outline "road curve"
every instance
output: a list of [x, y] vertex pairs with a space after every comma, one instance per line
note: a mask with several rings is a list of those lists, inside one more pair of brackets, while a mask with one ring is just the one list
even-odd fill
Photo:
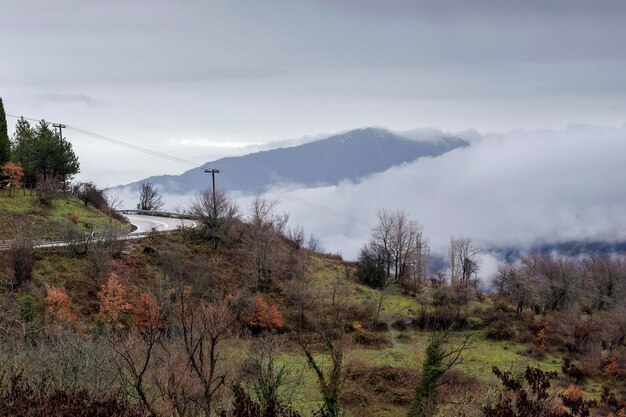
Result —
[[164, 217], [144, 215], [139, 215], [129, 214], [125, 216], [136, 229], [130, 235], [145, 233], [154, 231], [161, 232], [173, 231], [182, 226], [189, 227], [195, 227], [197, 223], [192, 220]]

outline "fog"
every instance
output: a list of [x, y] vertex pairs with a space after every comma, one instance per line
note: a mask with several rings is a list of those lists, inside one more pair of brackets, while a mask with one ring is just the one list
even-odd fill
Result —
[[[421, 224], [435, 254], [445, 255], [451, 235], [469, 237], [484, 248], [509, 246], [526, 247], [538, 244], [577, 240], [593, 240], [616, 241], [626, 239], [626, 194], [622, 191], [626, 180], [626, 127], [617, 128], [596, 126], [571, 125], [562, 130], [513, 131], [505, 134], [489, 134], [473, 142], [471, 146], [455, 150], [435, 158], [424, 158], [371, 176], [358, 183], [344, 182], [340, 185], [306, 189], [272, 188], [266, 197], [280, 199], [279, 209], [290, 214], [290, 226], [302, 225], [306, 233], [315, 235], [325, 251], [340, 253], [347, 259], [354, 259], [362, 246], [367, 240], [378, 209], [384, 207], [402, 209]], [[170, 208], [184, 209], [191, 196], [165, 196]], [[240, 203], [244, 212], [251, 198], [234, 193], [232, 197]], [[483, 275], [494, 269], [494, 259], [484, 258]], [[305, 200], [305, 205], [281, 197], [285, 194]], [[355, 217], [357, 221], [347, 220], [344, 215], [335, 215], [325, 208]], [[137, 197], [124, 195], [127, 206]], [[312, 203], [324, 207], [320, 209], [311, 208]]]

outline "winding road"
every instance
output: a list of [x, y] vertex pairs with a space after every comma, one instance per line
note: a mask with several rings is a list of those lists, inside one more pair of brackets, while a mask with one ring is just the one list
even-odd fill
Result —
[[154, 231], [159, 232], [175, 231], [181, 226], [194, 228], [196, 226], [196, 222], [192, 220], [166, 217], [132, 214], [126, 214], [125, 216], [136, 229], [130, 234], [133, 235], [140, 234]]

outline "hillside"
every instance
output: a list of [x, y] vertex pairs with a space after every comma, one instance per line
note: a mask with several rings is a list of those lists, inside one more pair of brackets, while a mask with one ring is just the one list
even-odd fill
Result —
[[85, 207], [81, 201], [75, 198], [54, 199], [52, 207], [41, 206], [35, 196], [26, 191], [27, 196], [22, 193], [12, 197], [0, 196], [0, 240], [6, 240], [20, 236], [36, 239], [53, 239], [62, 237], [69, 229], [83, 233], [88, 233], [94, 230], [98, 231], [112, 224], [118, 227], [125, 227], [119, 220], [110, 218], [107, 214], [91, 206]]
[[[298, 184], [304, 186], [329, 185], [336, 184], [344, 180], [356, 181], [371, 174], [384, 171], [392, 166], [413, 161], [422, 157], [437, 156], [456, 148], [466, 146], [467, 142], [460, 138], [446, 135], [438, 131], [430, 131], [418, 140], [408, 139], [383, 129], [368, 128], [355, 130], [320, 140], [292, 147], [259, 152], [243, 156], [223, 158], [203, 165], [203, 168], [219, 168], [223, 173], [219, 178], [220, 187], [229, 191], [238, 191], [246, 193], [256, 193], [274, 185]], [[152, 177], [126, 185], [131, 189], [136, 189], [145, 181], [157, 184], [162, 192], [170, 194], [184, 194], [208, 188], [210, 178], [200, 169], [192, 169], [178, 176], [165, 175]]]
[[[555, 394], [574, 384], [589, 398], [600, 401], [605, 387], [619, 398], [626, 396], [623, 341], [618, 340], [623, 318], [609, 310], [591, 313], [579, 310], [534, 313], [530, 308], [517, 313], [511, 299], [480, 293], [433, 281], [424, 281], [418, 290], [407, 291], [395, 286], [382, 290], [360, 283], [355, 265], [331, 255], [312, 252], [271, 227], [256, 229], [254, 225], [237, 221], [230, 224], [227, 235], [215, 246], [201, 230], [185, 230], [167, 235], [155, 235], [129, 243], [125, 256], [105, 245], [82, 254], [37, 251], [31, 281], [14, 291], [0, 293], [0, 306], [4, 306], [0, 336], [25, 341], [1, 351], [7, 367], [19, 365], [33, 384], [45, 384], [46, 389], [85, 390], [96, 396], [139, 390], [148, 396], [145, 403], [133, 393], [127, 406], [137, 407], [138, 414], [170, 416], [169, 404], [202, 391], [186, 358], [183, 330], [208, 349], [212, 342], [197, 333], [198, 325], [216, 337], [218, 357], [215, 370], [228, 383], [217, 386], [214, 408], [231, 410], [233, 397], [252, 402], [261, 401], [255, 383], [265, 383], [269, 372], [281, 372], [278, 398], [302, 416], [311, 416], [324, 405], [317, 375], [302, 349], [308, 349], [324, 374], [334, 368], [329, 346], [341, 353], [339, 403], [347, 416], [405, 416], [409, 410], [428, 350], [439, 329], [449, 328], [444, 349], [453, 349], [470, 340], [459, 361], [445, 376], [439, 389], [442, 400], [436, 415], [482, 416], [481, 408], [496, 401], [500, 392], [491, 367], [522, 372], [527, 365], [558, 373], [551, 386]], [[7, 254], [0, 254], [0, 279], [5, 283], [11, 276], [11, 261]], [[146, 379], [133, 388], [135, 367], [146, 362]], [[261, 262], [257, 256], [259, 230], [268, 244]], [[601, 412], [617, 409], [599, 401], [595, 410]], [[181, 387], [173, 391], [160, 391], [166, 382]], [[567, 374], [563, 372], [565, 357], [572, 361]], [[180, 415], [199, 416], [206, 414], [197, 410]], [[372, 319], [380, 303], [379, 320]], [[232, 387], [243, 386], [243, 394]], [[122, 371], [129, 379], [119, 377]]]

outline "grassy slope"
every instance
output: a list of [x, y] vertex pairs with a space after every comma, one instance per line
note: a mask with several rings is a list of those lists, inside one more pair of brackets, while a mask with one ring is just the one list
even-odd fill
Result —
[[[504, 369], [522, 370], [526, 365], [535, 365], [547, 370], [560, 370], [561, 356], [548, 355], [540, 361], [529, 358], [526, 354], [527, 346], [522, 343], [489, 340], [485, 334], [485, 330], [469, 330], [456, 334], [460, 338], [470, 334], [475, 342], [473, 348], [468, 351], [458, 369], [475, 378], [486, 387], [496, 382], [491, 370], [494, 365]], [[40, 287], [45, 281], [66, 288], [74, 302], [83, 302], [82, 308], [85, 312], [95, 307], [93, 298], [98, 289], [96, 282], [87, 276], [89, 267], [87, 258], [65, 258], [60, 255], [44, 255], [36, 262], [35, 277]], [[428, 333], [411, 330], [395, 332], [396, 343], [391, 347], [376, 348], [353, 345], [349, 354], [349, 362], [364, 364], [368, 366], [388, 366], [399, 369], [420, 369], [428, 341]], [[282, 361], [287, 362], [297, 372], [301, 372], [303, 383], [294, 394], [294, 404], [305, 416], [321, 404], [315, 375], [307, 366], [298, 348], [294, 346], [283, 356]], [[145, 244], [157, 248], [182, 239], [177, 233], [151, 241], [133, 243], [132, 256], [125, 259], [142, 267], [149, 279], [157, 278], [162, 273], [150, 259], [149, 255], [141, 254]], [[312, 265], [316, 283], [320, 288], [328, 286], [334, 279], [346, 277], [346, 264], [332, 257], [314, 256]], [[415, 298], [396, 293], [388, 296], [383, 307], [384, 318], [390, 321], [400, 318], [415, 317], [421, 307]], [[396, 416], [405, 416], [408, 408], [388, 402], [376, 402], [347, 415]], [[351, 303], [362, 304], [377, 297], [377, 291], [348, 279], [352, 296]], [[598, 397], [602, 381], [590, 380], [584, 386], [586, 392], [594, 397]], [[347, 390], [360, 390], [366, 394], [363, 384], [347, 381]], [[230, 352], [235, 356], [246, 357], [242, 347], [246, 342], [239, 339], [236, 352]], [[491, 301], [487, 298], [484, 302], [473, 301], [468, 309], [487, 307]], [[202, 252], [201, 246], [187, 245], [190, 253]], [[64, 209], [57, 212], [59, 219], [72, 210]], [[413, 386], [416, 381], [409, 380], [405, 383]], [[68, 207], [76, 207], [75, 203], [69, 202]]]
[[[10, 239], [18, 233], [26, 233], [33, 238], [57, 238], [62, 236], [64, 228], [72, 225], [82, 232], [97, 231], [109, 225], [110, 220], [108, 216], [99, 210], [91, 206], [85, 207], [80, 200], [73, 198], [54, 200], [52, 208], [45, 208], [39, 204], [34, 196], [21, 196], [7, 197], [0, 196], [0, 240]], [[112, 220], [115, 226], [125, 226], [120, 222]]]

